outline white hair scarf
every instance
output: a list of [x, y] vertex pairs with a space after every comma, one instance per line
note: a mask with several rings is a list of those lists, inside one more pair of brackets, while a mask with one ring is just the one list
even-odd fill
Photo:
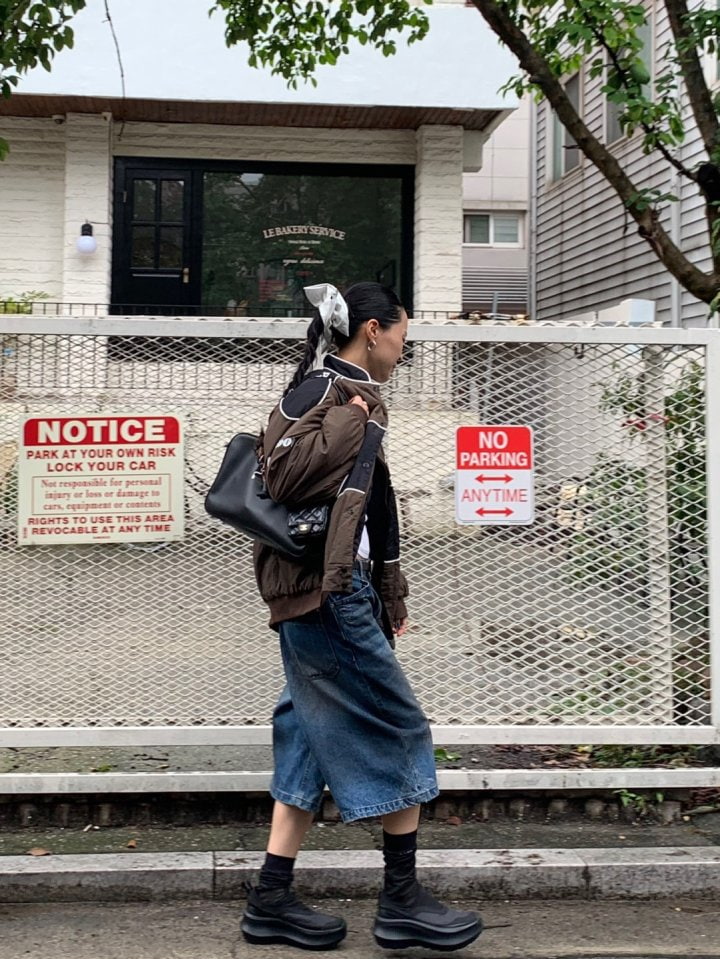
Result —
[[332, 334], [333, 328], [344, 335], [349, 337], [349, 312], [347, 304], [342, 295], [334, 285], [327, 283], [323, 283], [304, 287], [304, 291], [311, 304], [318, 309], [323, 323], [323, 333], [318, 343], [315, 360], [316, 365], [320, 365], [323, 355], [329, 351], [333, 344]]

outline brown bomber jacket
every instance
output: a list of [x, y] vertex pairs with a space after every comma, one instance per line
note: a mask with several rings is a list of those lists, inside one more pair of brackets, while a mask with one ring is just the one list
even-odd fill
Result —
[[[373, 567], [372, 582], [383, 603], [383, 627], [392, 643], [392, 625], [406, 616], [407, 585], [399, 564], [399, 533], [395, 499], [381, 445], [387, 426], [387, 411], [375, 384], [363, 369], [331, 355], [326, 357], [324, 369], [310, 374], [272, 410], [262, 441], [265, 458], [265, 477], [270, 496], [293, 507], [334, 498], [328, 534], [323, 554], [296, 562], [256, 541], [254, 549], [255, 575], [261, 595], [271, 611], [270, 626], [318, 609], [329, 593], [352, 591], [352, 568], [366, 515]], [[369, 415], [360, 407], [347, 401], [357, 394], [368, 404]]]

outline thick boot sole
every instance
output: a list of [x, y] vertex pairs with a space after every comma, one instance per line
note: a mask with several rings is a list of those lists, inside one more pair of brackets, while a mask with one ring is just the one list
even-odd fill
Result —
[[252, 916], [246, 913], [242, 919], [240, 927], [242, 935], [247, 942], [254, 944], [283, 944], [302, 949], [323, 951], [335, 948], [346, 937], [347, 929], [344, 923], [330, 930], [316, 931], [301, 928], [278, 918]]
[[460, 928], [448, 929], [435, 928], [413, 920], [394, 919], [377, 917], [373, 929], [374, 938], [380, 947], [386, 949], [401, 949], [413, 947], [420, 947], [450, 951], [462, 949], [477, 939], [483, 930], [482, 922], [478, 920]]

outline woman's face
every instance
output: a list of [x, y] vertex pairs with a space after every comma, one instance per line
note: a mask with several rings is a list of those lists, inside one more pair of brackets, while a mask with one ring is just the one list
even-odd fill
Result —
[[395, 367], [401, 359], [403, 348], [407, 338], [408, 324], [408, 317], [406, 311], [402, 310], [400, 320], [390, 325], [387, 329], [383, 329], [376, 321], [368, 321], [368, 345], [374, 344], [367, 355], [368, 371], [373, 380], [383, 383], [389, 380]]

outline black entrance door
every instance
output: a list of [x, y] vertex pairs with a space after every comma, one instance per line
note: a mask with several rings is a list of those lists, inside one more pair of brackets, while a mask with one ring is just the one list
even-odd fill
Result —
[[115, 225], [112, 295], [113, 313], [193, 313], [200, 302], [200, 276], [196, 219], [193, 214], [198, 199], [193, 170], [181, 167], [139, 165], [137, 161], [119, 159], [115, 173]]

